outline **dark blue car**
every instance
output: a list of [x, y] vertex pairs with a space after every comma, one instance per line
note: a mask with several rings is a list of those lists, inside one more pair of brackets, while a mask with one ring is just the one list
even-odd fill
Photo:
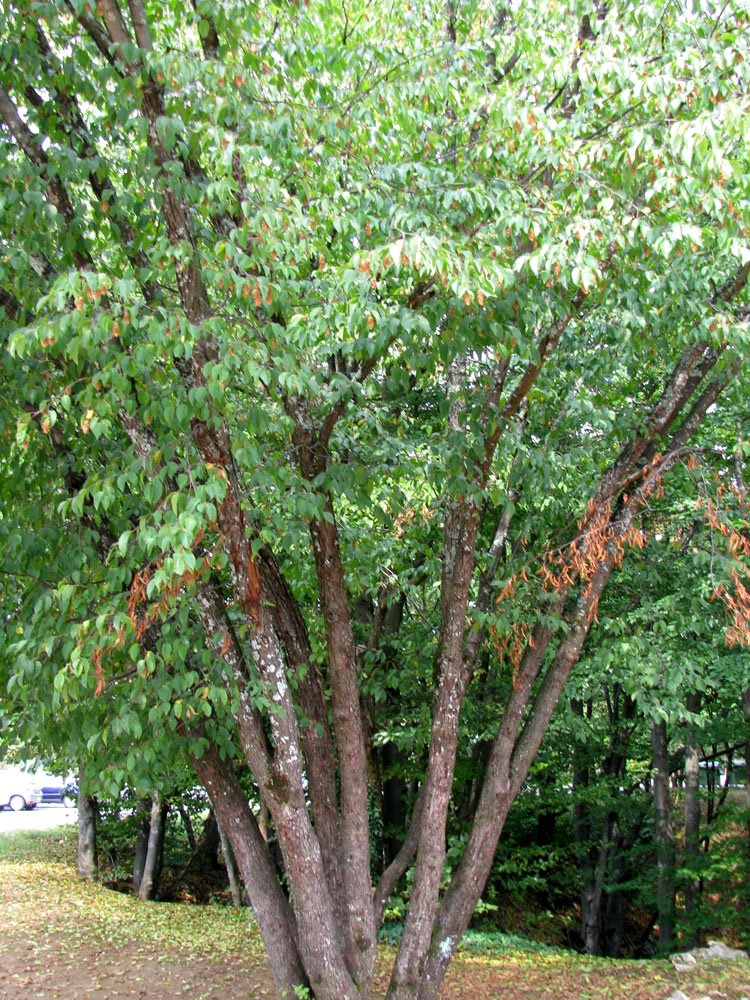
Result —
[[69, 808], [75, 807], [77, 800], [77, 786], [71, 782], [65, 782], [61, 779], [55, 779], [45, 775], [42, 781], [40, 782], [42, 795], [41, 802], [44, 804], [62, 804]]

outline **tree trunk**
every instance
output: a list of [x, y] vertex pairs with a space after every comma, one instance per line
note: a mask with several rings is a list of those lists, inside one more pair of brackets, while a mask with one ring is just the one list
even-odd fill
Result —
[[[573, 828], [580, 879], [581, 919], [581, 937], [582, 949], [586, 954], [599, 955], [601, 945], [601, 893], [598, 897], [600, 905], [596, 905], [595, 874], [592, 861], [593, 833], [589, 804], [583, 800], [582, 791], [589, 786], [589, 772], [586, 748], [577, 741], [574, 749], [573, 766]], [[572, 698], [570, 702], [573, 712], [582, 719], [584, 710], [582, 700]], [[586, 708], [590, 717], [591, 700]]]
[[167, 804], [159, 791], [154, 791], [152, 798], [151, 816], [146, 855], [142, 876], [138, 892], [139, 898], [144, 901], [154, 899], [158, 891], [158, 885], [161, 872], [166, 828]]
[[179, 813], [184, 827], [190, 851], [193, 852], [196, 848], [196, 839], [192, 823], [189, 812], [184, 803], [180, 801], [178, 808]]
[[624, 933], [624, 894], [618, 886], [624, 881], [625, 873], [625, 860], [622, 839], [619, 833], [619, 829], [616, 825], [613, 831], [614, 843], [611, 851], [610, 874], [610, 887], [607, 894], [605, 910], [603, 920], [603, 951], [606, 956], [612, 958], [620, 958]]
[[652, 721], [651, 729], [653, 780], [653, 790], [657, 860], [657, 903], [659, 938], [659, 951], [667, 955], [672, 949], [674, 941], [675, 909], [674, 864], [674, 848], [669, 781], [668, 744], [665, 720]]
[[200, 868], [205, 868], [211, 870], [217, 870], [221, 867], [218, 858], [218, 852], [220, 844], [220, 838], [216, 816], [212, 807], [205, 820], [197, 842], [195, 856]]
[[223, 857], [229, 883], [230, 891], [234, 907], [238, 908], [242, 906], [242, 891], [240, 879], [236, 861], [231, 846], [222, 826], [218, 823], [218, 829]]
[[[685, 754], [684, 820], [685, 826], [685, 866], [687, 870], [685, 889], [685, 913], [688, 926], [687, 948], [693, 948], [699, 944], [699, 932], [696, 922], [701, 892], [701, 882], [697, 869], [700, 856], [700, 821], [699, 768], [700, 750], [696, 737], [695, 726], [690, 725]], [[686, 706], [690, 712], [697, 713], [700, 709], [700, 694], [691, 692], [686, 701]]]
[[280, 996], [295, 997], [297, 987], [303, 988], [309, 986], [298, 949], [298, 933], [294, 916], [288, 901], [281, 890], [268, 849], [230, 763], [222, 758], [214, 746], [208, 745], [200, 758], [192, 757], [193, 766], [211, 801], [214, 814], [225, 830], [232, 848], [262, 934], [273, 976]]
[[138, 801], [137, 812], [137, 833], [134, 858], [132, 886], [135, 894], [139, 894], [143, 878], [146, 861], [150, 827], [150, 799], [142, 799]]
[[82, 769], [79, 775], [78, 806], [78, 833], [77, 866], [79, 875], [88, 879], [94, 879], [97, 874], [98, 865], [97, 848], [97, 804], [95, 798], [86, 792], [86, 780]]

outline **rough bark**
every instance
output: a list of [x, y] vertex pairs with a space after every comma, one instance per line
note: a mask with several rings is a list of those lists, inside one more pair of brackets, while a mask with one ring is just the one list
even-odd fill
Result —
[[555, 630], [540, 624], [519, 668], [517, 679], [492, 750], [471, 833], [464, 854], [438, 910], [429, 952], [416, 996], [420, 1000], [434, 1000], [453, 953], [470, 920], [488, 878], [498, 841], [511, 806], [524, 782], [563, 689], [579, 656], [593, 617], [591, 612], [604, 588], [614, 563], [614, 553], [610, 552], [577, 602], [573, 621], [541, 683], [525, 726], [519, 735], [524, 710], [531, 697], [533, 683], [539, 672], [541, 660]]
[[229, 762], [223, 759], [213, 745], [209, 744], [200, 757], [193, 757], [193, 764], [198, 777], [208, 793], [214, 814], [222, 824], [231, 845], [266, 946], [276, 986], [280, 996], [295, 996], [295, 987], [306, 987], [308, 983], [297, 946], [298, 935], [295, 920], [288, 902], [281, 890], [267, 846], [261, 835], [238, 780]]
[[[227, 430], [222, 424], [193, 420], [193, 440], [204, 462], [221, 470], [228, 489], [217, 515], [236, 600], [250, 631], [249, 644], [256, 669], [268, 699], [277, 709], [270, 714], [270, 733], [274, 753], [271, 761], [260, 725], [246, 692], [241, 695], [238, 728], [248, 762], [269, 806], [278, 835], [298, 913], [299, 949], [312, 986], [320, 1000], [357, 996], [342, 950], [319, 844], [307, 814], [299, 730], [281, 651], [260, 578], [257, 561], [250, 551], [241, 490]], [[177, 268], [177, 283], [182, 306], [189, 321], [200, 327], [211, 313], [203, 283], [189, 210], [185, 202], [168, 187], [164, 190], [163, 215], [170, 241], [189, 250]], [[144, 85], [140, 112], [149, 121], [148, 142], [157, 165], [167, 168], [171, 158], [160, 137], [157, 123], [164, 113], [163, 93], [151, 78]], [[216, 357], [211, 343], [204, 338], [196, 344], [189, 364], [179, 369], [187, 389], [206, 385], [204, 366]], [[106, 0], [100, 5], [124, 72], [132, 75], [136, 68], [124, 58], [128, 37], [115, 4]], [[204, 622], [207, 616], [205, 601], [201, 612]], [[244, 689], [245, 676], [236, 677]], [[215, 643], [219, 636], [209, 633], [210, 640]]]
[[334, 731], [339, 752], [343, 880], [348, 906], [348, 926], [347, 963], [359, 988], [367, 992], [374, 969], [376, 937], [371, 899], [367, 766], [359, 697], [356, 655], [348, 596], [331, 501], [325, 506], [333, 521], [316, 521], [311, 524], [311, 533], [326, 633]]
[[412, 892], [402, 940], [396, 960], [388, 996], [389, 1000], [403, 1000], [416, 995], [432, 933], [434, 914], [438, 899], [445, 855], [445, 825], [452, 787], [459, 719], [466, 679], [463, 657], [464, 629], [480, 514], [472, 503], [455, 503], [448, 514], [444, 531], [443, 610], [439, 639], [439, 654], [428, 765], [425, 780], [425, 796]]
[[[341, 832], [339, 820], [336, 783], [336, 763], [327, 705], [319, 669], [312, 655], [307, 628], [296, 601], [272, 553], [265, 545], [259, 552], [259, 573], [270, 605], [275, 627], [290, 671], [295, 677], [299, 707], [306, 721], [302, 731], [305, 766], [313, 822], [320, 845], [326, 875], [340, 927], [345, 925], [346, 902], [342, 870]], [[261, 809], [266, 825], [268, 816], [267, 806], [261, 794]]]

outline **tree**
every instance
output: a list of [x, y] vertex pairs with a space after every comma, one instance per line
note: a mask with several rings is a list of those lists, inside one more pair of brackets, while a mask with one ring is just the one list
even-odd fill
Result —
[[[234, 852], [264, 937], [280, 995], [307, 984], [318, 1000], [366, 997], [373, 977], [377, 929], [389, 896], [413, 861], [412, 890], [388, 1000], [432, 999], [481, 894], [504, 823], [590, 630], [610, 575], [640, 538], [640, 516], [735, 389], [747, 355], [748, 201], [745, 13], [733, 5], [686, 15], [666, 4], [530, 9], [483, 3], [373, 6], [161, 4], [11, 3], [2, 33], [2, 228], [4, 599], [11, 692], [48, 691], [49, 712], [71, 709], [87, 720], [89, 750], [161, 727], [183, 740]], [[400, 848], [372, 888], [369, 789], [380, 734], [397, 743], [382, 710], [428, 687], [419, 744], [411, 755], [415, 794]], [[484, 657], [498, 658], [506, 696], [487, 738], [486, 766], [461, 861], [444, 885], [446, 834], [464, 704]], [[238, 750], [249, 766], [281, 849], [288, 897], [232, 765]], [[401, 628], [382, 628], [388, 610], [401, 605]], [[353, 613], [362, 598], [373, 610], [368, 626]]]
[[[736, 744], [742, 729], [740, 702], [747, 671], [747, 652], [726, 640], [726, 611], [716, 599], [716, 563], [735, 561], [730, 552], [741, 552], [741, 458], [714, 430], [711, 439], [694, 438], [692, 465], [678, 471], [669, 495], [651, 499], [646, 520], [647, 536], [643, 550], [631, 554], [628, 563], [609, 588], [599, 607], [600, 626], [592, 630], [568, 688], [575, 717], [557, 724], [559, 751], [564, 757], [568, 739], [573, 738], [574, 825], [581, 870], [582, 937], [586, 950], [618, 955], [622, 934], [620, 883], [629, 883], [628, 894], [651, 909], [666, 951], [674, 935], [696, 944], [701, 931], [715, 932], [718, 916], [700, 902], [703, 876], [709, 866], [708, 847], [717, 814], [699, 790], [699, 766]], [[684, 826], [680, 821], [673, 793], [683, 784]], [[684, 834], [684, 862], [675, 863]], [[722, 420], [725, 427], [733, 422], [729, 405]], [[686, 906], [675, 907], [676, 891]], [[730, 577], [733, 571], [727, 566], [719, 575]]]

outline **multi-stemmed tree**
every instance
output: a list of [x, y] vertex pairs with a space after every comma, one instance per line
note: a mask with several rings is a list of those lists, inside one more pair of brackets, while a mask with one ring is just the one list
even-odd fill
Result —
[[[47, 692], [52, 711], [85, 719], [88, 752], [129, 736], [134, 746], [168, 728], [185, 739], [238, 861], [267, 946], [280, 995], [306, 984], [319, 1000], [365, 998], [373, 976], [377, 931], [390, 893], [413, 864], [409, 906], [388, 999], [433, 998], [483, 889], [501, 830], [593, 622], [610, 574], [640, 539], [640, 514], [690, 452], [691, 438], [741, 382], [747, 349], [747, 18], [739, 5], [693, 12], [660, 2], [643, 5], [349, 4], [40, 2], [8, 3], [1, 32], [3, 397], [4, 656], [12, 691]], [[497, 659], [508, 679], [462, 859], [445, 884], [446, 833], [464, 698], [476, 673]], [[394, 776], [400, 753], [414, 777], [402, 842], [372, 885], [369, 790]], [[287, 896], [230, 761], [243, 755], [274, 828], [286, 872]], [[410, 751], [398, 739], [400, 699], [429, 705], [420, 743]]]

